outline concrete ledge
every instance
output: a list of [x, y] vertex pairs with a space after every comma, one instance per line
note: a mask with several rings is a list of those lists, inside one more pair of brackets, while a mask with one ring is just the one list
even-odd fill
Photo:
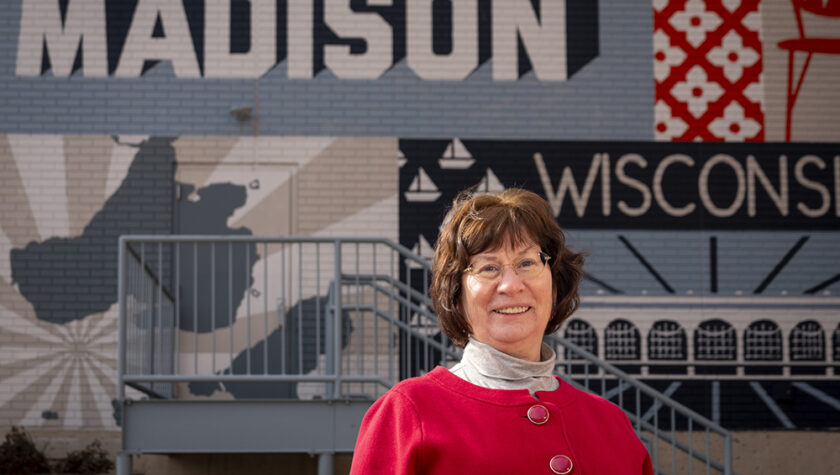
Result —
[[124, 403], [123, 450], [131, 454], [222, 453], [291, 453], [352, 452], [362, 418], [372, 402], [367, 400], [312, 400], [268, 401], [258, 400], [194, 401], [143, 400]]

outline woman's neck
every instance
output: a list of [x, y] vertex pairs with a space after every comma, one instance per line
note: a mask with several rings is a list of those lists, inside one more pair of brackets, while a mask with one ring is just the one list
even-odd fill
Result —
[[548, 345], [541, 345], [539, 361], [531, 361], [508, 354], [475, 339], [471, 338], [465, 348], [461, 362], [451, 369], [453, 373], [465, 380], [477, 385], [493, 389], [528, 389], [532, 394], [538, 391], [557, 389], [559, 383], [553, 376], [555, 353]]

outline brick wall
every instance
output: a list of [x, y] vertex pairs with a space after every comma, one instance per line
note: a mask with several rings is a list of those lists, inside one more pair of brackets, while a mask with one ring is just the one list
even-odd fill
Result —
[[[115, 428], [111, 401], [115, 396], [115, 237], [124, 233], [176, 233], [206, 229], [228, 233], [386, 236], [411, 248], [433, 240], [449, 194], [494, 175], [501, 186], [526, 186], [549, 197], [534, 163], [534, 152], [542, 153], [556, 193], [567, 165], [580, 194], [594, 155], [610, 147], [611, 171], [624, 153], [640, 153], [649, 165], [628, 164], [626, 169], [653, 189], [654, 169], [669, 154], [688, 155], [697, 163], [687, 176], [677, 163], [664, 178], [665, 194], [678, 207], [687, 203], [680, 190], [698, 190], [698, 169], [716, 153], [730, 155], [744, 168], [750, 155], [758, 156], [772, 189], [781, 189], [778, 155], [788, 155], [787, 177], [802, 193], [788, 198], [789, 213], [780, 213], [763, 184], [758, 184], [760, 226], [747, 213], [746, 200], [734, 214], [712, 222], [695, 213], [688, 227], [662, 213], [634, 219], [615, 208], [621, 191], [628, 206], [640, 207], [644, 195], [612, 178], [614, 198], [611, 216], [600, 215], [603, 184], [594, 180], [584, 221], [567, 195], [558, 215], [574, 246], [590, 252], [582, 317], [594, 325], [603, 352], [606, 326], [621, 314], [639, 326], [643, 343], [653, 315], [669, 315], [686, 329], [689, 341], [701, 322], [718, 315], [735, 326], [740, 356], [744, 330], [765, 311], [784, 331], [783, 355], [790, 355], [790, 332], [800, 321], [815, 320], [824, 332], [825, 365], [836, 362], [832, 337], [838, 332], [837, 265], [839, 122], [831, 119], [840, 102], [834, 79], [840, 71], [840, 56], [814, 55], [790, 120], [792, 145], [785, 145], [788, 54], [778, 43], [799, 35], [790, 2], [603, 1], [567, 1], [565, 9], [547, 10], [548, 1], [434, 2], [444, 10], [427, 13], [402, 1], [353, 2], [354, 12], [337, 2], [263, 4], [235, 2], [230, 21], [218, 2], [16, 1], [0, 2], [0, 295], [0, 426], [19, 424], [71, 428]], [[415, 207], [404, 197], [421, 163], [443, 196]], [[720, 209], [738, 200], [738, 174], [722, 167], [709, 176]], [[476, 163], [460, 170], [441, 168], [438, 159], [457, 138]], [[805, 14], [808, 34], [832, 36], [837, 19]], [[435, 30], [416, 30], [418, 15], [432, 15]], [[490, 156], [488, 149], [531, 150], [526, 155]], [[816, 219], [798, 211], [797, 204], [823, 210]], [[811, 154], [820, 158], [802, 165], [800, 181], [795, 164]], [[815, 385], [836, 401], [837, 386]], [[759, 426], [781, 426], [764, 411]], [[806, 53], [799, 53], [793, 70], [797, 79]], [[805, 407], [831, 411], [802, 395]], [[510, 33], [518, 20], [523, 45]], [[350, 36], [371, 39], [367, 48]], [[712, 237], [717, 261], [712, 270]], [[233, 23], [231, 35], [219, 31]]]

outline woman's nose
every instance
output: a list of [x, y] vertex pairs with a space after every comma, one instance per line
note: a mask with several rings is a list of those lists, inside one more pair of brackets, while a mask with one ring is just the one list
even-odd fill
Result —
[[524, 286], [522, 279], [514, 270], [513, 266], [503, 266], [497, 287], [497, 291], [501, 293], [512, 293], [521, 290]]

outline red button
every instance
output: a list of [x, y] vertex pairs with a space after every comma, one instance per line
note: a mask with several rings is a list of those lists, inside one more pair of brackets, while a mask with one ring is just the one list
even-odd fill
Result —
[[533, 406], [528, 409], [527, 414], [528, 419], [533, 423], [537, 425], [541, 425], [547, 422], [549, 418], [550, 414], [546, 407], [538, 404]]
[[563, 455], [555, 455], [550, 461], [550, 469], [556, 474], [564, 475], [572, 473], [573, 465], [571, 459], [567, 456]]

